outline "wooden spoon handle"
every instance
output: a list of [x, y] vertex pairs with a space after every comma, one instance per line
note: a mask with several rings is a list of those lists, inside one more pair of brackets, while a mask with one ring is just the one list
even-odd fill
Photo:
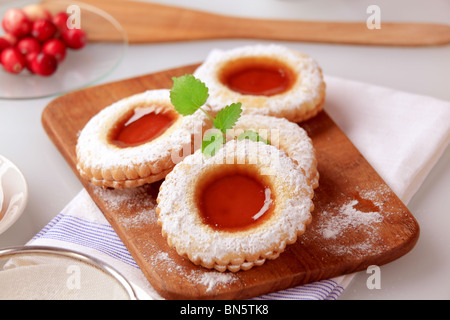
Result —
[[[323, 43], [365, 45], [402, 46], [429, 46], [446, 45], [450, 44], [450, 26], [438, 24], [412, 23], [383, 23], [380, 29], [368, 29], [365, 22], [346, 22], [312, 21], [269, 20], [253, 19], [229, 18], [227, 20], [220, 23], [215, 34], [211, 34], [211, 38], [218, 36], [219, 30], [223, 30], [221, 34], [223, 38], [230, 38], [235, 37], [257, 39], [263, 39]], [[222, 28], [226, 23], [235, 27], [233, 28]]]
[[[116, 19], [126, 31], [130, 43], [147, 43], [181, 41], [212, 39], [239, 38], [310, 42], [368, 45], [403, 46], [422, 46], [445, 45], [450, 44], [450, 26], [437, 24], [393, 23], [381, 23], [381, 29], [368, 29], [365, 22], [330, 22], [254, 19], [227, 16], [188, 9], [146, 2], [115, 0], [82, 0], [82, 2], [92, 5], [108, 13]], [[83, 26], [89, 29], [90, 40], [96, 41], [119, 41], [108, 29], [103, 30], [99, 25], [83, 20]]]

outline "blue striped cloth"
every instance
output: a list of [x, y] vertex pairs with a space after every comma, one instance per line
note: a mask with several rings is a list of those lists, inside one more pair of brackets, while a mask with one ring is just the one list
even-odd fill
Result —
[[69, 244], [74, 244], [95, 250], [136, 268], [139, 268], [131, 255], [126, 248], [111, 226], [103, 224], [85, 220], [81, 218], [60, 213], [45, 226], [33, 239], [33, 241], [39, 239], [56, 240], [65, 242]]
[[[91, 200], [87, 192], [83, 189], [73, 200], [38, 233], [30, 240], [29, 245], [41, 245], [57, 247], [73, 250], [93, 256], [113, 266], [132, 283], [138, 286], [152, 298], [162, 299], [150, 286], [131, 255], [114, 230]], [[276, 300], [298, 299], [307, 300], [335, 300], [343, 291], [350, 275], [313, 283], [263, 295], [253, 299]], [[88, 207], [91, 212], [85, 212]], [[89, 201], [93, 204], [86, 205]]]

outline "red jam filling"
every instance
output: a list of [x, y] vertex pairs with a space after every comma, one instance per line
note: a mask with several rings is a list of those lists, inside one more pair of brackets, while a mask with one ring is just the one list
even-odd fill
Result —
[[245, 229], [263, 221], [271, 210], [272, 206], [272, 199], [270, 189], [255, 177], [244, 173], [231, 173], [215, 178], [204, 184], [200, 191], [198, 199], [198, 207], [203, 220], [207, 224], [211, 226], [215, 229], [222, 230], [233, 231]]
[[292, 72], [280, 62], [267, 59], [240, 59], [225, 67], [222, 73], [222, 83], [232, 90], [245, 95], [271, 96], [285, 92], [292, 86], [293, 80]]
[[150, 141], [160, 136], [176, 121], [176, 116], [169, 112], [163, 113], [155, 113], [152, 108], [135, 108], [131, 114], [122, 121], [120, 121], [113, 132], [111, 138], [111, 142], [116, 145], [123, 148], [137, 146]]

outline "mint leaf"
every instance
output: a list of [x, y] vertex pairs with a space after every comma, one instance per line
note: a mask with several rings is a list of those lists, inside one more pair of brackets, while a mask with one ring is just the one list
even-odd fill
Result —
[[224, 143], [224, 135], [218, 130], [211, 130], [207, 132], [206, 132], [203, 138], [202, 145], [202, 153], [206, 155], [207, 156], [212, 156], [221, 148]]
[[269, 144], [271, 143], [267, 140], [263, 138], [256, 132], [252, 130], [246, 130], [246, 131], [239, 135], [237, 139], [239, 140], [248, 139], [257, 142], [261, 141], [267, 144]]
[[193, 114], [197, 110], [203, 105], [205, 104], [209, 95], [208, 89], [204, 83], [197, 79], [193, 75], [187, 74], [178, 78], [174, 77], [172, 78], [173, 82], [173, 86], [170, 92], [170, 96], [171, 102], [177, 111], [184, 116]]
[[214, 126], [220, 130], [224, 133], [226, 133], [226, 130], [231, 129], [239, 118], [241, 114], [242, 110], [241, 105], [242, 105], [239, 101], [238, 103], [234, 103], [225, 107], [218, 112], [214, 120]]

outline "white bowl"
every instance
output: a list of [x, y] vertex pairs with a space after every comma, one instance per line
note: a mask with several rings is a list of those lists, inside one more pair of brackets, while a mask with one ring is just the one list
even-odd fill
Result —
[[28, 184], [23, 174], [16, 165], [0, 154], [0, 235], [4, 232], [16, 222], [23, 212], [26, 206], [28, 199]]

